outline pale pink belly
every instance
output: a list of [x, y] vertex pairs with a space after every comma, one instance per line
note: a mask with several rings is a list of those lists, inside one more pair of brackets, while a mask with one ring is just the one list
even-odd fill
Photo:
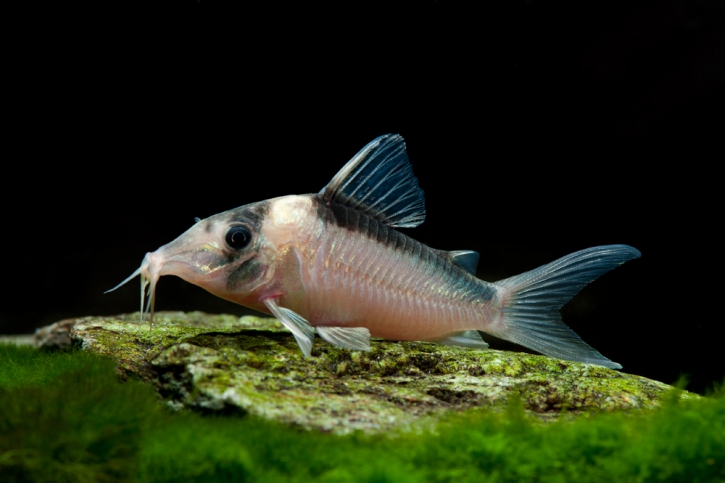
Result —
[[[474, 329], [483, 329], [488, 318], [484, 304], [475, 306], [454, 296], [450, 298], [450, 290], [437, 281], [435, 275], [425, 273], [425, 269], [408, 262], [398, 254], [383, 250], [367, 253], [363, 249], [363, 254], [334, 263], [317, 263], [312, 266], [305, 285], [306, 312], [311, 325], [365, 327], [369, 329], [372, 336], [397, 340], [428, 340], [456, 331]], [[365, 244], [361, 248], [371, 248]], [[375, 256], [376, 260], [367, 260]]]
[[298, 234], [296, 250], [304, 295], [296, 299], [297, 310], [314, 326], [364, 327], [369, 329], [372, 336], [400, 340], [422, 340], [433, 339], [452, 332], [474, 329], [484, 330], [490, 319], [488, 301], [482, 300], [480, 295], [487, 290], [487, 285], [453, 264], [438, 252], [373, 220], [360, 215], [350, 214], [350, 219], [334, 218], [334, 213], [329, 211], [322, 217], [330, 222], [311, 226], [310, 230]]

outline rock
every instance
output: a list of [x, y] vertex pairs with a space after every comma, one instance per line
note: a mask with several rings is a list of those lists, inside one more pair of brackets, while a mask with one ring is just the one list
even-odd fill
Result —
[[73, 344], [70, 335], [70, 331], [79, 319], [65, 319], [60, 321], [38, 329], [37, 328], [33, 337], [35, 345], [43, 349], [51, 351], [68, 349]]
[[19, 334], [17, 335], [0, 335], [0, 344], [11, 344], [21, 346], [27, 346], [25, 345], [34, 346], [35, 344], [35, 338], [33, 334]]
[[[662, 383], [598, 366], [515, 352], [469, 349], [433, 344], [374, 340], [370, 352], [340, 349], [319, 339], [315, 341], [311, 358], [305, 359], [293, 337], [276, 319], [255, 317], [163, 312], [156, 314], [152, 328], [148, 322], [140, 323], [138, 313], [115, 317], [89, 317], [77, 320], [71, 331], [71, 339], [80, 347], [115, 359], [123, 376], [134, 375], [154, 385], [171, 407], [218, 413], [252, 414], [309, 428], [342, 433], [358, 430], [377, 431], [409, 426], [421, 420], [428, 421], [450, 412], [479, 407], [501, 410], [513, 397], [520, 400], [526, 411], [546, 420], [605, 411], [655, 408], [671, 387]], [[685, 392], [682, 397], [698, 397]]]

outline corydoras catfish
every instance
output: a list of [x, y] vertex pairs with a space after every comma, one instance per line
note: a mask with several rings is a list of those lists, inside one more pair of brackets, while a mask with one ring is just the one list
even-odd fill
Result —
[[141, 312], [143, 317], [146, 290], [150, 296], [144, 311], [153, 313], [155, 286], [161, 275], [176, 275], [220, 297], [275, 316], [292, 332], [305, 356], [310, 356], [315, 332], [331, 344], [350, 349], [369, 350], [371, 336], [395, 340], [424, 341], [486, 349], [480, 331], [508, 340], [552, 357], [621, 368], [587, 344], [563, 323], [558, 310], [587, 284], [614, 267], [640, 256], [639, 251], [627, 245], [610, 245], [585, 249], [523, 274], [490, 284], [475, 277], [479, 254], [473, 251], [444, 251], [430, 248], [395, 229], [418, 227], [425, 219], [424, 197], [410, 166], [401, 135], [384, 135], [372, 141], [353, 157], [318, 194], [284, 196], [250, 204], [200, 220], [175, 240], [146, 255], [140, 268], [119, 286], [140, 273], [142, 284]]

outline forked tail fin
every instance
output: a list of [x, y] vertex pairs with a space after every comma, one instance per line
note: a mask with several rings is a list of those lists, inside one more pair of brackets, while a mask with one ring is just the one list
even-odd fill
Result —
[[585, 249], [566, 256], [556, 261], [533, 270], [495, 283], [499, 290], [500, 310], [488, 332], [495, 336], [521, 345], [552, 357], [600, 365], [621, 370], [621, 365], [610, 360], [588, 345], [573, 331], [562, 322], [559, 309], [585, 286], [609, 270], [641, 255], [639, 251], [627, 245], [609, 245]]

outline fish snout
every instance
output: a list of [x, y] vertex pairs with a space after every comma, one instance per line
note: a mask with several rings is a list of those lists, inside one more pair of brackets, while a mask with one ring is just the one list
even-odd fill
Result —
[[[149, 313], [149, 322], [151, 323], [153, 319], [155, 299], [155, 291], [157, 282], [161, 275], [165, 257], [160, 253], [162, 249], [152, 252], [148, 252], [145, 256], [139, 269], [141, 277], [141, 299], [140, 318], [142, 322], [145, 313]], [[146, 295], [148, 298], [148, 303], [144, 309]]]
[[[162, 268], [164, 264], [164, 256], [160, 253], [161, 249], [154, 252], [148, 252], [142, 261], [141, 266], [122, 282], [115, 287], [103, 293], [109, 293], [119, 288], [124, 285], [139, 274], [141, 279], [141, 292], [140, 315], [142, 321], [145, 313], [150, 313], [150, 321], [152, 321], [154, 309], [156, 283], [161, 275]], [[145, 303], [147, 295], [149, 298], [148, 304]]]
[[162, 275], [161, 271], [164, 263], [164, 256], [160, 253], [161, 249], [154, 252], [147, 252], [143, 259], [139, 269], [142, 279], [151, 280], [157, 280]]

